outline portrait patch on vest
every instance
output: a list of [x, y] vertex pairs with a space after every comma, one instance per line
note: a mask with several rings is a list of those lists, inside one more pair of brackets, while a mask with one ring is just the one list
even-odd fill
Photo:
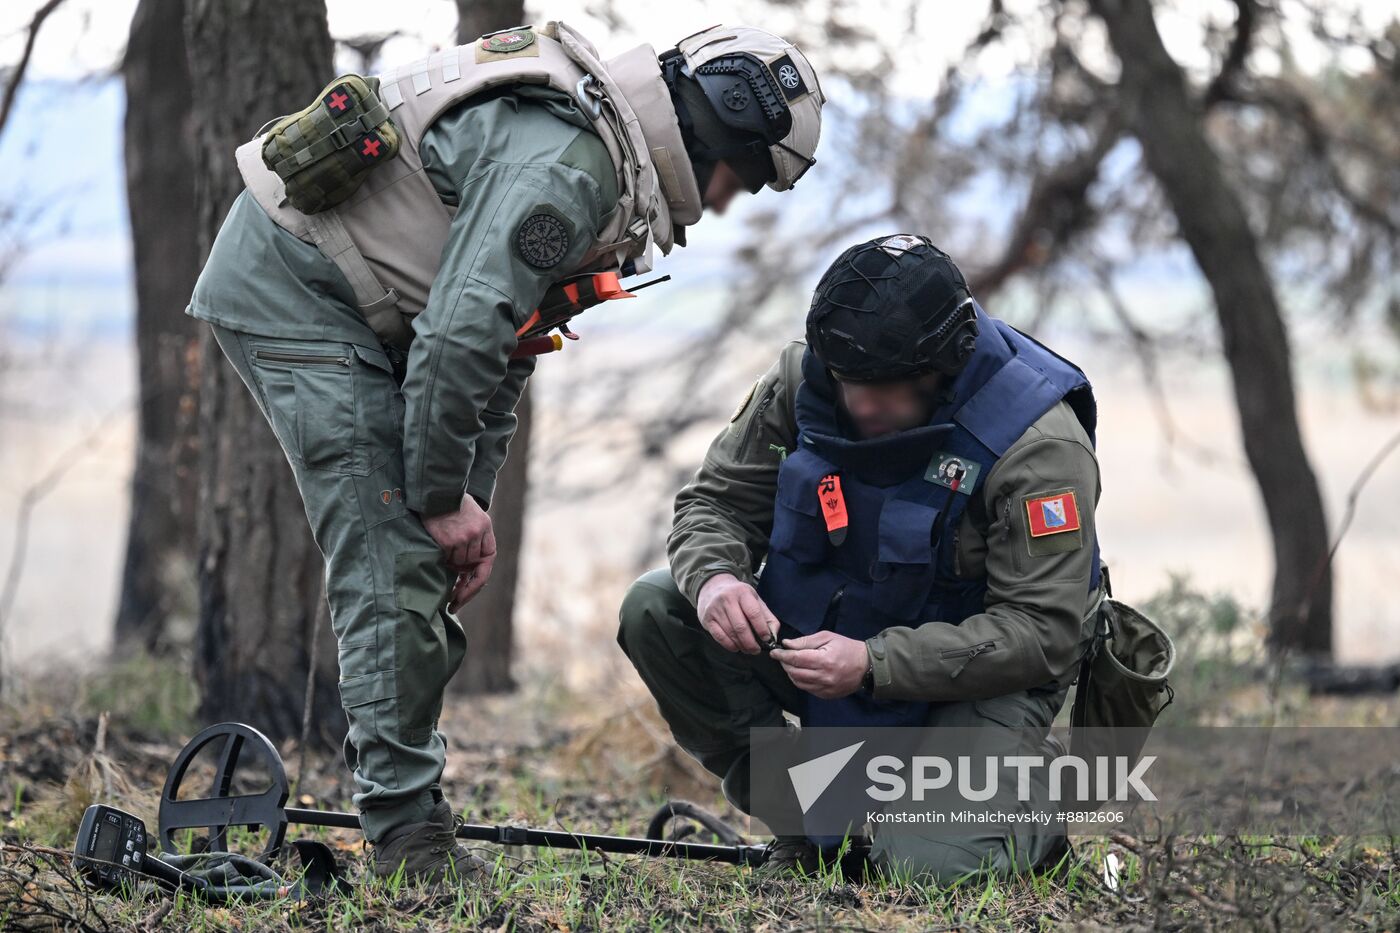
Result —
[[1044, 556], [1076, 550], [1083, 545], [1081, 521], [1076, 494], [1072, 489], [1029, 496], [1023, 499], [1027, 523], [1029, 553], [1033, 556]]
[[981, 470], [981, 465], [974, 461], [945, 452], [939, 452], [930, 462], [924, 476], [924, 480], [968, 496], [972, 495]]
[[564, 259], [570, 244], [569, 226], [556, 214], [545, 211], [539, 211], [527, 217], [517, 230], [514, 240], [518, 252], [523, 259], [532, 266], [542, 269], [552, 268]]

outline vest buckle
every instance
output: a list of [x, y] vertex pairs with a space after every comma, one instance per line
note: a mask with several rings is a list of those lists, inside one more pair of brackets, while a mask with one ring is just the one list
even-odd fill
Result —
[[597, 121], [602, 117], [602, 108], [601, 101], [587, 92], [590, 87], [598, 84], [596, 78], [590, 74], [584, 74], [576, 84], [575, 92], [578, 102], [592, 120]]

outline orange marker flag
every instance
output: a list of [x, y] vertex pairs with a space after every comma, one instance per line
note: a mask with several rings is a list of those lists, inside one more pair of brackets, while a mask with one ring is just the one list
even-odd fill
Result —
[[845, 540], [848, 523], [848, 515], [839, 475], [835, 474], [827, 474], [818, 484], [818, 496], [829, 537], [833, 544], [838, 546]]

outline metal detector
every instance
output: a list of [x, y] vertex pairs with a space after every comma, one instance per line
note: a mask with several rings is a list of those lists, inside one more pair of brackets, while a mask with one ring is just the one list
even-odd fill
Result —
[[[251, 831], [266, 830], [268, 840], [257, 860], [270, 863], [281, 850], [289, 823], [360, 830], [359, 818], [353, 813], [286, 807], [290, 787], [280, 755], [267, 737], [248, 725], [230, 722], [210, 726], [193, 737], [177, 756], [169, 772], [161, 795], [157, 839], [166, 853], [176, 853], [176, 831], [202, 828], [207, 834], [209, 851], [228, 851], [228, 830], [243, 825]], [[707, 861], [756, 866], [768, 859], [769, 846], [745, 843], [742, 836], [713, 816], [685, 801], [670, 801], [650, 820], [645, 837], [624, 837], [517, 826], [464, 823], [455, 829], [458, 839], [499, 844]], [[207, 796], [179, 798], [190, 766], [202, 750], [212, 747], [218, 751], [214, 775]], [[693, 820], [723, 840], [725, 844], [696, 843], [664, 838], [668, 824], [675, 820]], [[232, 794], [241, 763], [247, 770], [260, 764], [271, 777], [270, 787], [256, 794]]]

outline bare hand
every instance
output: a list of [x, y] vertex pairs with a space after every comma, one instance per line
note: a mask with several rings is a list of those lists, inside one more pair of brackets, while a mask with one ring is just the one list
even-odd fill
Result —
[[773, 650], [770, 655], [781, 664], [793, 683], [801, 689], [815, 696], [828, 699], [849, 696], [859, 690], [869, 663], [866, 643], [828, 631], [821, 631], [814, 634], [794, 639], [784, 639], [781, 647]]
[[458, 511], [423, 517], [424, 527], [442, 550], [448, 567], [458, 574], [449, 603], [449, 611], [454, 614], [486, 585], [492, 571], [496, 554], [496, 543], [490, 517], [471, 496], [464, 496]]
[[722, 573], [709, 578], [698, 593], [697, 610], [702, 626], [720, 646], [729, 651], [756, 654], [761, 652], [760, 644], [773, 643], [779, 629], [779, 623], [752, 586], [727, 573]]

